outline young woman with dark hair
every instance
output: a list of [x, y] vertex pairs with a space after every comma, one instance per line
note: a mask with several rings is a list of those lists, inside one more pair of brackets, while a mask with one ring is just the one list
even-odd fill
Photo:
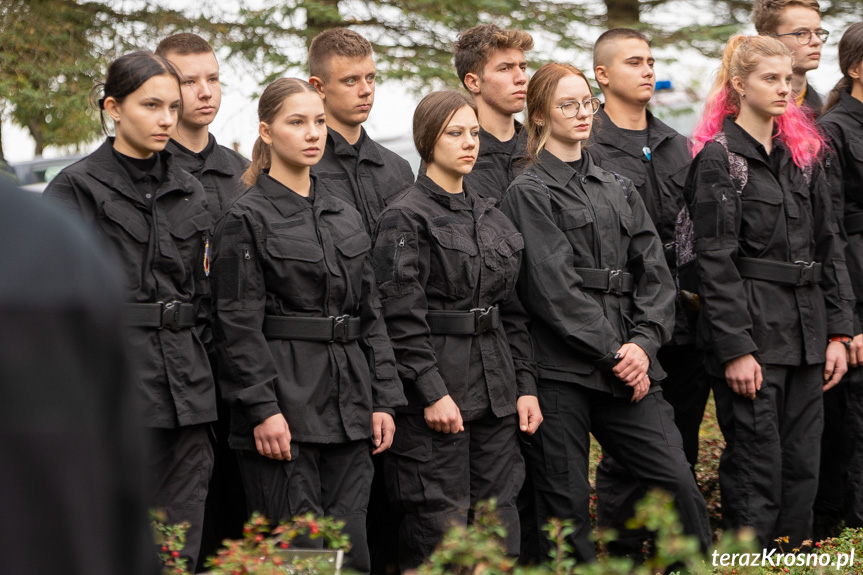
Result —
[[[593, 117], [599, 106], [582, 71], [568, 64], [552, 63], [541, 67], [531, 79], [527, 93], [528, 165], [506, 192], [501, 207], [524, 237], [524, 255], [517, 290], [530, 316], [530, 330], [538, 366], [538, 395], [545, 422], [524, 452], [533, 484], [538, 527], [552, 517], [574, 520], [575, 530], [569, 538], [578, 561], [595, 561], [595, 548], [590, 536], [588, 465], [590, 434], [646, 488], [659, 487], [672, 494], [686, 532], [696, 536], [704, 550], [711, 540], [705, 505], [684, 454], [680, 435], [673, 423], [673, 412], [656, 383], [665, 376], [655, 353], [670, 338], [673, 325], [675, 289], [658, 236], [639, 194], [628, 180], [599, 168], [583, 147], [590, 135]], [[546, 552], [550, 543], [541, 535]]]
[[[349, 567], [359, 572], [369, 572], [369, 554], [366, 537], [366, 511], [373, 471], [371, 454], [388, 450], [394, 436], [393, 409], [405, 403], [380, 307], [369, 254], [371, 243], [358, 212], [337, 198], [309, 171], [322, 157], [327, 130], [322, 100], [310, 84], [294, 78], [281, 78], [266, 87], [258, 105], [260, 136], [254, 145], [252, 163], [244, 178], [250, 189], [234, 202], [215, 229], [217, 249], [213, 261], [216, 317], [215, 338], [220, 364], [218, 385], [231, 412], [229, 443], [238, 453], [248, 506], [277, 522], [307, 512], [343, 519], [350, 540]], [[308, 546], [322, 546], [321, 539], [309, 540]]]
[[216, 419], [214, 382], [202, 338], [209, 325], [207, 314], [210, 232], [212, 224], [203, 188], [192, 176], [181, 170], [165, 147], [175, 126], [182, 103], [178, 75], [166, 60], [149, 52], [136, 52], [120, 57], [110, 65], [98, 104], [106, 135], [109, 119], [116, 133], [91, 155], [64, 170], [47, 186], [44, 196], [66, 208], [100, 232], [105, 243], [111, 247], [126, 284], [127, 343], [140, 396], [141, 420], [147, 426], [149, 481], [153, 492], [149, 504], [165, 510], [168, 523], [190, 522], [184, 554], [194, 570], [198, 554], [207, 488], [213, 463], [208, 424]]
[[378, 222], [374, 262], [386, 320], [408, 404], [397, 410], [396, 421], [399, 431], [385, 461], [385, 476], [392, 500], [404, 513], [400, 535], [401, 569], [415, 569], [430, 555], [451, 525], [467, 525], [470, 512], [480, 500], [497, 499], [497, 511], [507, 532], [506, 552], [518, 555], [520, 537], [516, 498], [523, 481], [524, 466], [517, 433], [533, 434], [542, 420], [536, 396], [531, 346], [526, 327], [527, 318], [515, 292], [514, 283], [518, 273], [523, 245], [521, 237], [504, 215], [494, 207], [499, 193], [468, 188], [464, 179], [476, 161], [479, 145], [476, 109], [469, 97], [456, 91], [440, 91], [428, 95], [417, 105], [413, 121], [414, 142], [427, 170], [407, 192], [382, 213]]
[[729, 40], [717, 77], [692, 138], [694, 159], [684, 191], [694, 225], [694, 248], [701, 308], [697, 332], [698, 345], [706, 352], [706, 368], [712, 377], [719, 422], [727, 443], [719, 467], [724, 523], [727, 529], [753, 528], [762, 547], [774, 547], [779, 537], [789, 537], [786, 549], [799, 547], [804, 540], [811, 539], [812, 510], [818, 482], [823, 392], [839, 382], [846, 369], [846, 344], [853, 333], [851, 292], [843, 252], [819, 160], [824, 143], [813, 123], [791, 98], [792, 58], [790, 51], [775, 38], [737, 36]]
[[849, 369], [841, 384], [824, 395], [825, 428], [822, 440], [821, 471], [815, 509], [815, 540], [837, 534], [842, 520], [850, 527], [863, 527], [863, 368], [863, 336], [860, 325], [863, 314], [863, 206], [863, 21], [849, 26], [838, 44], [839, 64], [843, 76], [830, 93], [819, 123], [828, 137], [830, 158], [827, 171], [837, 214], [843, 221], [848, 244], [844, 253], [856, 300], [855, 313], [855, 333], [849, 348]]

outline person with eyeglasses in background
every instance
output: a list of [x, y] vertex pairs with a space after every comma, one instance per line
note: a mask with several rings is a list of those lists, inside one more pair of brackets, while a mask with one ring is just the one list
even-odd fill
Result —
[[[527, 88], [527, 166], [509, 187], [500, 206], [524, 238], [524, 255], [516, 287], [530, 318], [529, 328], [538, 369], [537, 394], [544, 421], [523, 452], [533, 484], [536, 525], [543, 526], [551, 516], [574, 521], [574, 530], [566, 539], [579, 562], [595, 562], [596, 550], [590, 535], [588, 466], [590, 434], [646, 488], [658, 487], [672, 494], [685, 532], [696, 537], [704, 550], [711, 539], [705, 504], [687, 462], [671, 406], [663, 398], [658, 384], [665, 376], [656, 355], [659, 348], [670, 340], [674, 322], [674, 283], [666, 263], [661, 242], [642, 199], [631, 181], [600, 168], [584, 147], [588, 140], [599, 105], [583, 72], [568, 64], [552, 63], [539, 68]], [[551, 544], [545, 536], [538, 538], [543, 552], [548, 553]]]
[[822, 47], [830, 32], [821, 28], [821, 17], [820, 6], [817, 0], [756, 0], [753, 5], [752, 12], [753, 23], [759, 35], [773, 36], [780, 40], [792, 53], [792, 93], [798, 106], [803, 107], [813, 119], [820, 116], [823, 105], [822, 96], [810, 86], [807, 79], [807, 73], [819, 67]]

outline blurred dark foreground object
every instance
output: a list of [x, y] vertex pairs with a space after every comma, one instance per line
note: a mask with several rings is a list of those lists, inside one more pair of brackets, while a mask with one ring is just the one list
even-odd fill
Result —
[[4, 574], [29, 575], [60, 573], [67, 575], [133, 575], [158, 573], [146, 516], [140, 457], [141, 451], [123, 345], [118, 281], [110, 270], [109, 261], [86, 232], [37, 197], [16, 189], [0, 178], [0, 368], [0, 551]]

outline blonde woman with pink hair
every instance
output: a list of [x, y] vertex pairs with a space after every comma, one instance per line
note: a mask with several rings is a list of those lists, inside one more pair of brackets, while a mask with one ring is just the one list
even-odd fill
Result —
[[719, 467], [725, 528], [753, 527], [762, 546], [771, 547], [779, 537], [789, 537], [788, 550], [811, 538], [812, 508], [817, 488], [820, 439], [823, 426], [822, 393], [837, 383], [846, 371], [846, 348], [853, 333], [851, 292], [840, 239], [818, 161], [824, 144], [812, 122], [791, 98], [792, 54], [775, 38], [735, 36], [729, 42], [702, 117], [693, 134], [693, 161], [684, 190], [694, 226], [694, 250], [701, 306], [696, 341], [706, 352], [707, 371], [712, 377], [719, 422], [727, 443]]

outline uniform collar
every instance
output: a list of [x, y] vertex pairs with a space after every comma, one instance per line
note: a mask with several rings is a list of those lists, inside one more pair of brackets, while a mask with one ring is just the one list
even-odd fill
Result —
[[168, 148], [174, 155], [178, 165], [183, 169], [191, 172], [195, 171], [202, 161], [201, 172], [213, 171], [229, 177], [237, 175], [234, 170], [225, 150], [218, 144], [213, 134], [209, 134], [209, 139], [207, 147], [211, 149], [204, 159], [200, 155], [189, 150], [174, 140], [169, 141]]
[[336, 202], [314, 174], [310, 175], [312, 189], [314, 196], [312, 203], [289, 188], [271, 177], [266, 173], [262, 171], [256, 181], [256, 186], [260, 189], [264, 196], [278, 211], [285, 218], [311, 207], [318, 208], [324, 211], [340, 211], [344, 208]]
[[[644, 157], [644, 152], [625, 132], [614, 123], [604, 110], [604, 103], [595, 115], [591, 141], [616, 148], [632, 156], [640, 159]], [[651, 149], [655, 150], [663, 141], [675, 138], [679, 132], [668, 126], [654, 116], [650, 111], [646, 110], [648, 133], [648, 144]]]
[[[88, 174], [122, 195], [137, 203], [142, 203], [131, 177], [113, 153], [114, 137], [108, 137], [102, 145], [91, 154], [87, 167]], [[165, 167], [166, 178], [160, 185], [155, 197], [158, 197], [171, 192], [179, 192], [189, 194], [194, 193], [194, 190], [183, 187], [179, 173], [184, 173], [176, 166], [173, 155], [166, 149], [160, 153], [160, 161]]]
[[342, 135], [331, 128], [328, 129], [326, 147], [333, 151], [338, 157], [347, 156], [357, 158], [357, 162], [368, 161], [378, 165], [384, 165], [384, 162], [377, 147], [374, 142], [361, 126], [360, 145], [359, 150], [349, 143]]
[[[543, 149], [538, 156], [537, 163], [562, 187], [566, 187], [572, 178], [579, 174], [570, 166], [545, 149]], [[582, 152], [586, 161], [585, 165], [586, 167], [585, 173], [581, 176], [598, 180], [602, 182], [610, 182], [616, 179], [611, 173], [601, 169], [596, 165], [587, 149], [583, 149]]]
[[838, 105], [845, 109], [850, 116], [863, 125], [863, 103], [855, 98], [849, 93], [843, 91], [840, 93], [840, 97]]
[[435, 201], [453, 211], [462, 210], [472, 210], [471, 201], [472, 196], [466, 187], [463, 187], [464, 195], [460, 194], [450, 194], [432, 180], [424, 173], [417, 176], [416, 186], [426, 193]]
[[522, 136], [523, 128], [522, 124], [514, 119], [514, 125], [515, 129], [513, 137], [509, 140], [505, 141], [501, 141], [495, 136], [480, 126], [479, 132], [480, 138], [480, 154], [505, 153], [511, 153], [516, 150], [518, 143]]
[[[741, 127], [735, 123], [732, 117], [728, 116], [723, 122], [723, 132], [725, 135], [729, 151], [739, 154], [748, 158], [766, 164], [769, 168], [772, 165], [765, 148]], [[775, 137], [773, 138], [773, 153], [778, 153], [783, 155], [779, 160], [779, 168], [781, 169], [788, 161], [790, 156], [781, 140]]]

